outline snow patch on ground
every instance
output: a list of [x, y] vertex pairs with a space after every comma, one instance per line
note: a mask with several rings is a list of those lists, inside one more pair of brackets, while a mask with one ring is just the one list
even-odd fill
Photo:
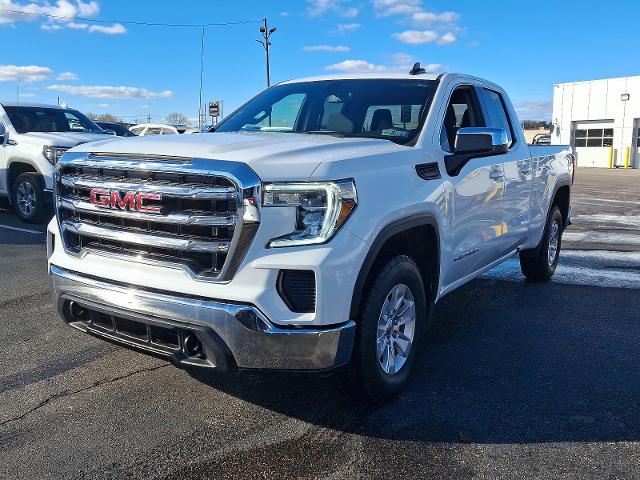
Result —
[[[560, 263], [551, 282], [561, 284], [630, 289], [640, 289], [640, 252], [585, 251], [579, 250], [561, 251]], [[525, 279], [521, 272], [518, 258], [512, 258], [484, 274], [479, 278], [520, 282], [524, 283]]]

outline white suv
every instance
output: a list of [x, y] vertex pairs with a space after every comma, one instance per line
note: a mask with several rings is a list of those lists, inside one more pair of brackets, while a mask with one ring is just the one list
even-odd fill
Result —
[[42, 220], [47, 204], [51, 203], [52, 195], [54, 166], [65, 151], [78, 144], [106, 139], [112, 140], [113, 136], [104, 134], [103, 130], [81, 113], [75, 110], [62, 108], [57, 106], [2, 102], [0, 106], [0, 195], [7, 196], [17, 215], [25, 222], [34, 223]]

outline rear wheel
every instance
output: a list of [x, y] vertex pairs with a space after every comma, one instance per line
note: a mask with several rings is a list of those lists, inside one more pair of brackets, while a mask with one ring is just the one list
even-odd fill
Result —
[[401, 255], [392, 258], [375, 274], [375, 278], [365, 295], [366, 300], [363, 306], [363, 313], [358, 325], [352, 361], [349, 367], [349, 381], [352, 392], [360, 399], [373, 402], [384, 401], [399, 393], [409, 379], [422, 346], [428, 315], [428, 306], [421, 274], [415, 262], [407, 256]]
[[23, 173], [18, 176], [14, 183], [12, 193], [12, 201], [14, 210], [20, 219], [27, 223], [36, 223], [41, 221], [44, 214], [44, 194], [41, 180], [38, 174], [34, 173]]
[[520, 263], [522, 272], [527, 279], [537, 282], [541, 282], [550, 280], [554, 274], [559, 261], [563, 229], [563, 218], [558, 206], [554, 205], [548, 219], [540, 246], [535, 251], [524, 251], [520, 253]]

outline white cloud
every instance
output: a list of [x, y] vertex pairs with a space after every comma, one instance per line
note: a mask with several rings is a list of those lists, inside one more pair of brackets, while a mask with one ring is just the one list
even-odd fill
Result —
[[114, 23], [114, 24], [110, 26], [98, 25], [93, 25], [89, 26], [88, 30], [91, 34], [96, 32], [111, 35], [123, 34], [127, 32], [126, 28], [122, 24], [118, 23]]
[[[105, 25], [90, 25], [86, 23], [74, 21], [73, 18], [78, 17], [91, 18], [97, 16], [100, 10], [100, 6], [97, 0], [88, 1], [78, 0], [57, 0], [52, 3], [48, 1], [39, 1], [23, 2], [11, 0], [0, 0], [0, 24], [12, 24], [18, 22], [29, 22], [42, 20], [41, 29], [53, 32], [66, 28], [76, 30], [83, 30], [91, 33], [96, 32], [108, 34], [121, 34], [126, 32], [126, 28], [118, 23], [109, 26]], [[43, 20], [43, 16], [48, 16]]]
[[[392, 54], [392, 65], [388, 66], [379, 64], [374, 64], [362, 59], [353, 59], [326, 66], [325, 69], [327, 70], [352, 73], [365, 73], [388, 72], [409, 72], [414, 62], [409, 55], [402, 53]], [[428, 64], [422, 66], [428, 73], [441, 72], [444, 67], [439, 64]]]
[[[400, 41], [410, 44], [437, 43], [441, 45], [454, 43], [458, 40], [453, 32], [461, 32], [465, 30], [458, 25], [460, 16], [457, 12], [449, 11], [438, 13], [425, 10], [422, 5], [422, 0], [371, 0], [377, 16], [381, 17], [396, 16], [403, 17], [404, 23], [414, 24], [414, 29], [394, 34], [393, 37]], [[424, 30], [419, 27], [430, 27]]]
[[341, 53], [345, 53], [350, 51], [350, 47], [339, 45], [335, 46], [327, 45], [314, 45], [310, 46], [303, 47], [303, 50], [310, 52], [324, 52]]
[[360, 28], [362, 24], [356, 23], [351, 23], [347, 24], [338, 24], [335, 29], [334, 32], [341, 33], [345, 33], [354, 31]]
[[308, 7], [307, 10], [307, 14], [312, 17], [316, 17], [321, 16], [327, 13], [334, 13], [347, 18], [353, 18], [359, 15], [359, 9], [352, 6], [346, 6], [345, 3], [347, 3], [351, 0], [307, 0]]
[[1, 0], [0, 3], [0, 24], [8, 24], [23, 21], [34, 21], [39, 19], [38, 15], [50, 15], [58, 17], [74, 17], [78, 16], [87, 17], [91, 17], [96, 16], [99, 12], [99, 5], [97, 1], [93, 1], [85, 2], [81, 0], [58, 0], [54, 3], [46, 2], [19, 2], [11, 0]]
[[52, 90], [59, 91], [74, 95], [96, 98], [109, 98], [130, 99], [137, 98], [144, 99], [165, 98], [173, 96], [172, 90], [167, 90], [160, 92], [153, 92], [142, 88], [123, 86], [84, 86], [62, 85], [51, 85], [46, 88]]
[[56, 80], [63, 81], [71, 81], [78, 80], [78, 75], [72, 72], [62, 72], [56, 76]]
[[283, 17], [287, 17], [289, 16], [289, 12], [285, 11], [281, 11], [283, 12], [280, 12], [279, 16]]
[[421, 12], [422, 11], [421, 0], [372, 0], [373, 5], [377, 15], [380, 16], [405, 15], [409, 15]]
[[385, 70], [385, 67], [381, 65], [376, 65], [368, 62], [364, 60], [346, 60], [335, 64], [329, 65], [325, 67], [326, 70], [339, 71], [345, 72], [356, 73], [379, 72]]
[[438, 43], [438, 44], [443, 45], [455, 43], [457, 39], [455, 35], [451, 32], [447, 32], [439, 38]]
[[29, 92], [25, 93], [19, 93], [19, 95], [21, 98], [24, 97], [34, 97], [37, 95], [34, 93]]
[[430, 30], [419, 31], [415, 30], [409, 30], [402, 32], [393, 34], [392, 37], [395, 39], [404, 43], [416, 45], [416, 44], [433, 43], [439, 40], [440, 36], [436, 31]]
[[443, 12], [438, 14], [436, 13], [425, 11], [419, 11], [421, 12], [414, 13], [411, 18], [417, 24], [431, 25], [438, 24], [454, 24], [460, 19], [460, 15], [454, 12]]
[[551, 118], [553, 105], [551, 101], [545, 100], [527, 100], [523, 101], [515, 102], [514, 106], [520, 119], [527, 120], [548, 120]]
[[28, 66], [4, 65], [0, 65], [0, 81], [34, 81], [46, 79], [54, 73], [50, 68], [46, 67], [32, 65]]

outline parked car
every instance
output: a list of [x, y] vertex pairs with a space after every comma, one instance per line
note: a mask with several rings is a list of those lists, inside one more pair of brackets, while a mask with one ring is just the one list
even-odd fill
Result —
[[174, 127], [170, 125], [147, 123], [149, 124], [139, 124], [134, 126], [129, 129], [134, 135], [139, 136], [160, 135], [175, 134], [179, 134], [178, 130]]
[[94, 123], [78, 111], [55, 106], [20, 103], [2, 102], [0, 106], [0, 195], [7, 196], [17, 215], [25, 222], [33, 223], [41, 221], [46, 210], [52, 199], [53, 175], [54, 166], [65, 151], [78, 144], [114, 138], [107, 135]]
[[536, 134], [533, 139], [532, 142], [533, 145], [550, 145], [551, 143], [551, 135], [549, 134]]
[[135, 136], [130, 130], [120, 123], [112, 122], [97, 121], [96, 124], [107, 133], [111, 134], [112, 131], [114, 135], [124, 137], [130, 137]]
[[[558, 265], [563, 232], [569, 221], [572, 160], [568, 146], [528, 147], [508, 95], [495, 83], [460, 74], [428, 75], [416, 67], [411, 74], [346, 75], [287, 81], [267, 89], [225, 119], [211, 135], [159, 137], [146, 142], [124, 141], [77, 147], [65, 155], [58, 167], [60, 194], [56, 218], [48, 227], [49, 261], [53, 298], [64, 321], [81, 331], [171, 359], [175, 365], [219, 369], [275, 369], [299, 371], [339, 371], [356, 393], [374, 401], [389, 398], [403, 387], [414, 369], [435, 301], [510, 257], [519, 256], [523, 274], [532, 281], [549, 281]], [[98, 213], [100, 223], [85, 215]]]

